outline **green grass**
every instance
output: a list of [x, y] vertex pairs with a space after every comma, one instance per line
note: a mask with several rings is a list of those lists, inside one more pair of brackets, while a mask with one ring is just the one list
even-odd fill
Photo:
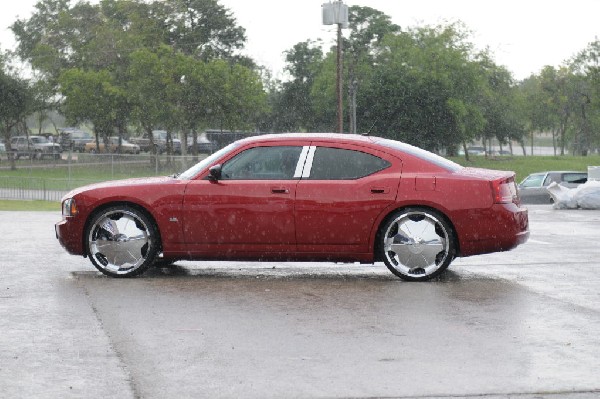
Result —
[[13, 200], [0, 200], [0, 211], [52, 211], [61, 212], [61, 206], [59, 202], [39, 201]]
[[588, 166], [600, 166], [600, 155], [587, 156], [589, 157], [575, 156], [522, 156], [508, 157], [486, 158], [482, 156], [470, 156], [470, 160], [468, 163], [464, 157], [460, 157], [450, 158], [454, 161], [464, 166], [484, 168], [499, 170], [505, 170], [514, 171], [518, 182], [531, 173], [553, 170], [563, 170], [586, 171]]

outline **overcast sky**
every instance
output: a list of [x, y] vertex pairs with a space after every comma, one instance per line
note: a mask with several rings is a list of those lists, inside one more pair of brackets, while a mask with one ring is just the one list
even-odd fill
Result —
[[[346, 4], [372, 7], [390, 16], [393, 22], [404, 28], [462, 20], [474, 32], [472, 40], [479, 48], [489, 47], [497, 63], [506, 66], [517, 79], [523, 79], [533, 73], [537, 73], [546, 65], [558, 66], [583, 49], [600, 34], [600, 0], [502, 0], [479, 0], [346, 0]], [[278, 75], [284, 66], [284, 57], [282, 53], [301, 41], [322, 38], [328, 45], [335, 40], [335, 27], [321, 25], [321, 5], [329, 0], [220, 0], [221, 4], [230, 9], [240, 25], [246, 29], [247, 39], [246, 53]], [[2, 1], [0, 16], [0, 49], [14, 48], [14, 39], [8, 27], [17, 17], [26, 18], [32, 13], [36, 0]]]

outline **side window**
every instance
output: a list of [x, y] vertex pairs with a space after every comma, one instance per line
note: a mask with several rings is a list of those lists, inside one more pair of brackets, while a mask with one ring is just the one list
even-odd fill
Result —
[[585, 183], [587, 180], [587, 174], [585, 173], [565, 173], [563, 176], [563, 181], [569, 183], [578, 184]]
[[551, 184], [553, 182], [559, 183], [561, 182], [561, 178], [559, 174], [554, 173], [550, 173], [546, 178], [543, 184], [543, 186], [547, 186]]
[[296, 167], [302, 148], [299, 146], [277, 146], [273, 147], [256, 147], [244, 151], [225, 163], [222, 168], [222, 180], [285, 180], [293, 178]]
[[545, 175], [535, 174], [537, 175], [532, 175], [528, 177], [521, 183], [521, 187], [525, 188], [536, 187], [541, 187], [543, 182], [544, 176]]
[[358, 151], [326, 147], [317, 147], [315, 151], [311, 170], [308, 179], [313, 180], [349, 180], [358, 179], [373, 174], [390, 166], [389, 162], [373, 155]]

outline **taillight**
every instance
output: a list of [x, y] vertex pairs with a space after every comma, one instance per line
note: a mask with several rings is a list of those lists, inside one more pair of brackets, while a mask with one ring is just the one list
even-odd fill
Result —
[[518, 203], [517, 187], [513, 177], [504, 179], [492, 181], [492, 186], [494, 201], [494, 203], [500, 204], [507, 203]]

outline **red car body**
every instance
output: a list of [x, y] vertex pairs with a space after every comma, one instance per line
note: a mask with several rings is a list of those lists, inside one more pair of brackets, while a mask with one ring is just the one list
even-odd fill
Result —
[[[166, 260], [242, 259], [247, 260], [314, 260], [376, 262], [386, 253], [395, 254], [390, 245], [401, 245], [397, 230], [407, 224], [419, 223], [419, 229], [431, 225], [436, 233], [440, 228], [436, 220], [443, 220], [444, 232], [435, 238], [436, 250], [450, 248], [448, 264], [455, 256], [468, 256], [512, 249], [526, 241], [529, 235], [527, 210], [520, 206], [513, 173], [461, 167], [433, 154], [399, 142], [375, 137], [340, 134], [283, 134], [251, 137], [237, 142], [214, 154], [181, 176], [133, 179], [95, 184], [74, 190], [63, 198], [63, 220], [56, 224], [55, 231], [62, 246], [71, 254], [93, 257], [89, 243], [105, 243], [106, 238], [97, 239], [93, 229], [111, 220], [119, 221], [120, 213], [94, 223], [94, 216], [103, 210], [120, 206], [145, 214], [147, 223], [153, 225], [146, 238]], [[295, 175], [279, 176], [271, 170], [281, 166], [275, 160], [249, 178], [233, 176], [243, 168], [251, 168], [243, 162], [256, 152], [264, 152], [259, 161], [286, 150], [298, 158], [292, 166]], [[374, 173], [345, 177], [345, 170], [353, 169], [364, 157]], [[417, 235], [410, 242], [410, 254], [421, 251], [427, 240]], [[317, 154], [324, 154], [321, 158], [338, 153], [349, 157], [341, 160], [333, 158], [321, 162], [326, 170], [317, 170]], [[414, 275], [398, 274], [410, 280], [427, 279], [440, 273], [420, 271]], [[117, 276], [133, 274], [118, 267], [106, 274]], [[398, 224], [385, 234], [382, 229], [395, 216]], [[417, 210], [418, 215], [401, 220], [403, 210]], [[318, 178], [319, 174], [340, 173], [326, 178]], [[108, 240], [115, 246], [118, 240], [112, 235]], [[153, 262], [144, 260], [142, 270]], [[104, 273], [103, 265], [91, 260]], [[423, 225], [423, 217], [434, 222]]]

